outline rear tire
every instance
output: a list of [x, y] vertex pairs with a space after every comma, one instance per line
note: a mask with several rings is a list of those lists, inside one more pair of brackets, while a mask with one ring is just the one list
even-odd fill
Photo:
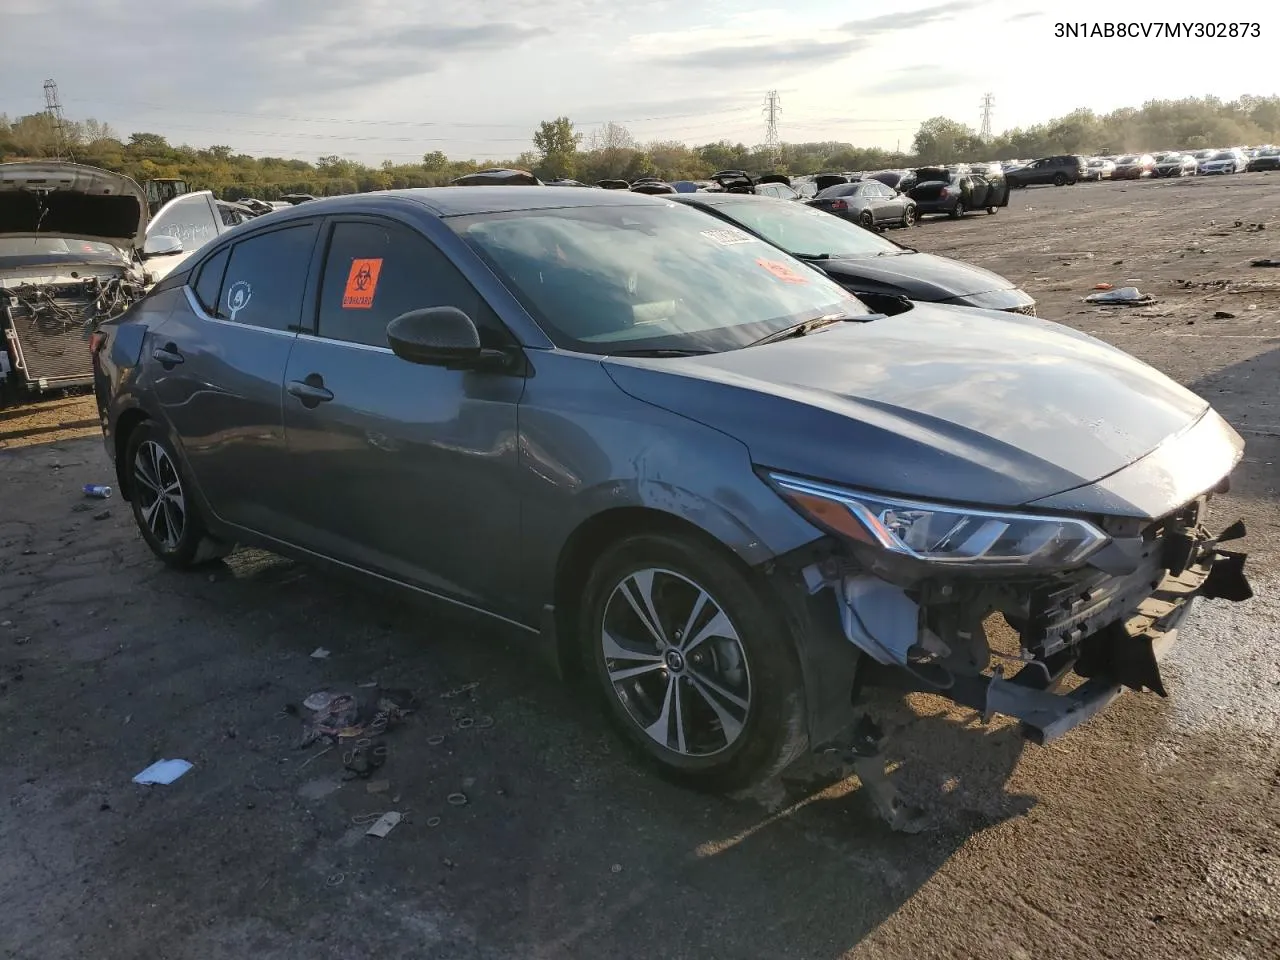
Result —
[[583, 595], [578, 639], [589, 673], [622, 737], [666, 777], [697, 788], [725, 792], [739, 790], [770, 779], [807, 749], [803, 680], [787, 628], [751, 577], [732, 557], [685, 535], [639, 534], [614, 543], [594, 564]]
[[958, 201], [954, 208], [950, 212], [950, 216], [954, 219], [960, 219], [964, 217], [966, 212], [966, 208], [963, 201]]
[[1053, 185], [1059, 187], [1065, 185], [1067, 181], [1066, 175], [1059, 173], [1053, 177]]
[[123, 469], [128, 471], [132, 512], [143, 539], [155, 555], [166, 564], [177, 569], [188, 569], [225, 556], [232, 546], [210, 539], [191, 484], [172, 445], [159, 426], [148, 420], [137, 425], [130, 434], [126, 445]]
[[988, 215], [993, 215], [997, 213], [998, 209], [996, 206], [989, 206], [985, 209]]
[[875, 225], [874, 216], [870, 210], [865, 210], [860, 213], [858, 223], [867, 230], [874, 230]]

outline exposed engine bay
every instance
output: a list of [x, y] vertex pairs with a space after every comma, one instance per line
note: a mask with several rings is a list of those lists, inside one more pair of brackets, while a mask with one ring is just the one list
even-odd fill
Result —
[[69, 386], [92, 382], [92, 373], [87, 340], [97, 325], [120, 315], [145, 292], [143, 278], [131, 270], [116, 270], [90, 276], [62, 276], [21, 279], [0, 279], [0, 326], [4, 330], [14, 374], [25, 380], [28, 385], [44, 389], [55, 386]]
[[[1221, 549], [1220, 544], [1245, 537], [1244, 523], [1236, 522], [1214, 537], [1205, 526], [1209, 495], [1152, 524], [1116, 519], [1102, 521], [1111, 542], [1085, 565], [1059, 573], [1037, 577], [951, 576], [898, 581], [868, 572], [855, 556], [837, 552], [805, 572], [812, 590], [833, 586], [845, 637], [878, 664], [905, 670], [910, 688], [938, 694], [990, 716], [999, 713], [1021, 720], [1023, 736], [1040, 744], [1056, 738], [1106, 707], [1124, 688], [1166, 695], [1158, 664], [1196, 597], [1242, 601], [1253, 595], [1243, 572], [1246, 555]], [[1019, 637], [1020, 650], [994, 652], [985, 625], [998, 612]], [[1072, 673], [1085, 681], [1069, 693], [1059, 693]]]

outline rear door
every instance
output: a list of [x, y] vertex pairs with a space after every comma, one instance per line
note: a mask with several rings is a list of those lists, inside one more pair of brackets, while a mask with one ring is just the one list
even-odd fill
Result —
[[286, 455], [281, 408], [281, 387], [289, 354], [296, 338], [319, 224], [310, 219], [257, 233], [217, 251], [194, 270], [178, 307], [154, 333], [149, 364], [157, 398], [199, 486], [216, 515], [228, 523], [271, 536], [280, 536], [282, 517], [290, 497], [286, 477]]
[[289, 453], [290, 539], [336, 560], [487, 609], [501, 608], [512, 595], [519, 540], [520, 508], [517, 485], [517, 405], [524, 388], [523, 375], [445, 369], [403, 361], [388, 348], [387, 323], [404, 312], [434, 306], [455, 306], [473, 317], [485, 346], [499, 348], [515, 343], [501, 322], [447, 255], [413, 226], [380, 218], [346, 217], [330, 221], [312, 331], [299, 335], [285, 371], [284, 421]]

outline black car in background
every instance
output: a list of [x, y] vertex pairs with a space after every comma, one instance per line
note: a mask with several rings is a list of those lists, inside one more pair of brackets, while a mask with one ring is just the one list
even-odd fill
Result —
[[909, 227], [918, 219], [916, 202], [875, 179], [855, 182], [837, 183], [819, 191], [813, 199], [805, 201], [806, 204], [855, 223], [870, 230], [890, 225]]
[[945, 214], [957, 219], [972, 210], [986, 209], [989, 214], [995, 214], [999, 207], [1008, 205], [1007, 181], [1002, 178], [990, 178], [964, 170], [935, 167], [917, 169], [911, 176], [907, 195], [916, 202], [919, 215]]
[[839, 218], [828, 216], [810, 205], [753, 196], [701, 193], [681, 196], [678, 200], [756, 236], [821, 270], [877, 312], [894, 315], [911, 309], [911, 300], [999, 310], [1035, 316], [1035, 300], [1009, 280], [993, 272], [956, 260], [919, 252]]
[[1248, 163], [1246, 168], [1247, 172], [1255, 172], [1270, 171], [1280, 169], [1280, 148], [1266, 148], [1259, 151]]
[[1005, 175], [1010, 187], [1018, 188], [1033, 185], [1051, 184], [1055, 186], [1074, 184], [1087, 177], [1087, 159], [1079, 155], [1062, 155], [1038, 159], [1025, 166], [1007, 171]]

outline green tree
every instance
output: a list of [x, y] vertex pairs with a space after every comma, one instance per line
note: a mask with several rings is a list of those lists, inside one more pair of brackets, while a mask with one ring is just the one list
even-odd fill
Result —
[[440, 171], [447, 167], [449, 163], [449, 159], [444, 152], [437, 150], [424, 154], [423, 159], [423, 167], [429, 171]]
[[578, 147], [583, 138], [581, 133], [577, 132], [569, 118], [562, 116], [550, 121], [543, 121], [533, 135], [533, 143], [540, 156], [540, 167], [543, 175], [551, 179], [574, 176]]

